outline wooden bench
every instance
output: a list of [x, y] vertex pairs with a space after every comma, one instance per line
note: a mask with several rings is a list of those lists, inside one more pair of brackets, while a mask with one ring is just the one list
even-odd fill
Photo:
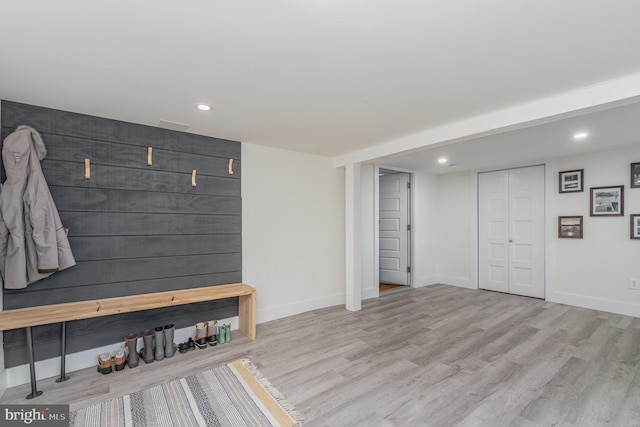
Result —
[[7, 310], [0, 312], [0, 331], [25, 328], [26, 332], [31, 380], [31, 394], [27, 395], [27, 400], [40, 395], [43, 392], [36, 389], [36, 379], [34, 354], [31, 327], [56, 323], [62, 323], [61, 356], [61, 376], [55, 381], [59, 382], [67, 380], [65, 372], [66, 346], [66, 322], [167, 307], [234, 297], [239, 297], [239, 330], [251, 340], [256, 340], [256, 289], [243, 283], [222, 285], [119, 297], [14, 309]]

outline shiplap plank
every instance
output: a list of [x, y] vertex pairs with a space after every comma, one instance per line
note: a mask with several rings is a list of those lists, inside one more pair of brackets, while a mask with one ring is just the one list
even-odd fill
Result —
[[[61, 160], [69, 162], [83, 163], [86, 158], [90, 158], [93, 164], [170, 172], [182, 172], [197, 169], [200, 175], [225, 177], [230, 179], [239, 180], [241, 175], [241, 159], [233, 159], [234, 174], [228, 175], [228, 158], [180, 152], [178, 147], [167, 149], [152, 147], [152, 166], [147, 165], [147, 146], [132, 146], [125, 143], [102, 141], [98, 143], [94, 140], [69, 136], [52, 134], [41, 132], [41, 136], [49, 150], [47, 156], [43, 161], [43, 167], [49, 161]], [[3, 128], [3, 135], [8, 135], [13, 129]]]
[[136, 191], [96, 188], [63, 187], [50, 185], [50, 191], [60, 212], [76, 211], [108, 213], [120, 213], [139, 212], [177, 214], [183, 213], [188, 214], [222, 214], [239, 216], [241, 212], [241, 201], [240, 197], [194, 194], [189, 192], [181, 193], [171, 193]]
[[77, 212], [61, 212], [61, 216], [64, 226], [69, 229], [69, 236], [111, 236], [166, 235], [170, 234], [183, 235], [188, 239], [188, 235], [217, 234], [236, 234], [241, 232], [241, 218], [236, 215], [213, 215], [179, 214], [127, 213]]
[[180, 172], [172, 172], [144, 169], [102, 165], [94, 163], [91, 164], [91, 176], [89, 180], [85, 179], [85, 167], [84, 162], [70, 162], [49, 160], [42, 162], [42, 169], [50, 186], [80, 187], [88, 187], [104, 189], [113, 189], [129, 191], [138, 191], [197, 194], [232, 196], [239, 194], [240, 190], [240, 181], [236, 179], [229, 179], [225, 177], [215, 177], [197, 174], [197, 186], [192, 188], [191, 181], [192, 170], [184, 170]]
[[[189, 289], [229, 283], [237, 283], [241, 281], [241, 271], [229, 271], [231, 272], [212, 273], [175, 277], [171, 277], [114, 283], [87, 285], [83, 285], [83, 291], [99, 298], [107, 298], [156, 292], [167, 289]], [[84, 300], [83, 295], [79, 294], [77, 287], [61, 287], [52, 292], [47, 281], [43, 281], [32, 285], [23, 291], [6, 291], [5, 295], [11, 294], [11, 298], [5, 304], [5, 309], [19, 308], [32, 305], [34, 300], [40, 305], [57, 304]]]
[[241, 253], [241, 234], [237, 234], [192, 235], [188, 240], [181, 235], [139, 236], [71, 236], [69, 240], [77, 261], [101, 260], [127, 258], [141, 258], [161, 256], [170, 256], [223, 253]]
[[[79, 262], [72, 268], [57, 273], [46, 279], [46, 289], [53, 293], [58, 288], [78, 287], [78, 292], [82, 292], [82, 287], [89, 285], [115, 283], [151, 279], [155, 279], [235, 271], [241, 271], [241, 253], [223, 254], [214, 254], [145, 258], [136, 258]], [[95, 299], [102, 296], [92, 295], [92, 297], [83, 299]], [[31, 305], [42, 305], [34, 301]]]

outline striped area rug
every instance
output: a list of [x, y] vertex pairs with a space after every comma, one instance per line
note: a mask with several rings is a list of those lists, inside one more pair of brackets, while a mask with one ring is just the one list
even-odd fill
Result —
[[278, 391], [263, 377], [249, 360], [242, 359], [207, 371], [163, 384], [128, 395], [90, 406], [70, 413], [71, 426], [121, 427], [182, 426], [284, 426], [291, 427], [300, 425], [299, 416]]

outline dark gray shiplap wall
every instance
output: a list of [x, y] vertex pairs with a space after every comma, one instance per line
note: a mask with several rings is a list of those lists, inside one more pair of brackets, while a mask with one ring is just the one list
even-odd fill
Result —
[[[241, 248], [240, 143], [236, 142], [6, 101], [1, 102], [1, 141], [19, 125], [30, 125], [40, 132], [49, 152], [42, 162], [43, 171], [65, 227], [69, 229], [69, 239], [77, 264], [23, 290], [4, 290], [2, 306], [6, 309], [241, 282]], [[69, 353], [121, 341], [126, 334], [170, 323], [182, 328], [200, 321], [237, 315], [237, 298], [226, 300], [71, 322], [67, 326], [67, 348]], [[59, 355], [60, 326], [56, 324], [33, 328], [36, 359], [41, 360]], [[4, 332], [5, 366], [10, 367], [27, 363], [24, 330]], [[84, 158], [91, 159], [91, 180], [84, 179]], [[153, 147], [153, 166], [147, 166], [147, 147]], [[191, 171], [197, 169], [197, 187], [191, 187]], [[228, 161], [233, 158], [234, 175], [228, 175]], [[3, 167], [2, 182], [6, 179]]]

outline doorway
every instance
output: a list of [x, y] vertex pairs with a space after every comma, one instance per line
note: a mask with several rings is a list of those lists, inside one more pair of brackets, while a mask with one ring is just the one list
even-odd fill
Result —
[[482, 173], [478, 173], [478, 283], [480, 289], [490, 290], [538, 298], [545, 298], [544, 265], [544, 206], [545, 170], [543, 165]]
[[411, 187], [411, 177], [409, 173], [390, 170], [380, 169], [379, 175], [379, 290], [381, 294], [396, 290], [407, 289], [411, 287], [411, 199], [410, 195]]

